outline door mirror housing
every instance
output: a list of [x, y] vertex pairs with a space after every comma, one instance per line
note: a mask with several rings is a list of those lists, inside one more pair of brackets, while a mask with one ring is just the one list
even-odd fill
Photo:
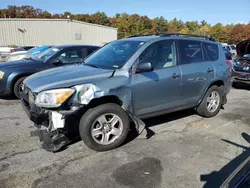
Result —
[[58, 59], [54, 59], [52, 62], [53, 65], [57, 65], [61, 64], [61, 61]]
[[135, 68], [136, 73], [149, 72], [153, 71], [153, 68], [151, 63], [149, 62], [144, 62], [139, 64], [136, 66], [136, 70]]

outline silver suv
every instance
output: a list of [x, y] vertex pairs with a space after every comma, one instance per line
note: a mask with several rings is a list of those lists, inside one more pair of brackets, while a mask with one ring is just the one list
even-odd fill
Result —
[[195, 108], [198, 114], [205, 117], [214, 117], [220, 110], [221, 106], [227, 102], [226, 97], [231, 88], [231, 70], [226, 60], [222, 46], [209, 37], [193, 35], [183, 35], [174, 33], [155, 36], [135, 36], [111, 42], [89, 56], [82, 64], [48, 70], [28, 77], [24, 82], [21, 98], [24, 109], [29, 117], [39, 129], [40, 139], [44, 148], [50, 151], [57, 151], [79, 135], [88, 147], [97, 151], [104, 151], [113, 149], [119, 146], [125, 141], [133, 121], [139, 133], [144, 127], [141, 119], [190, 108]]

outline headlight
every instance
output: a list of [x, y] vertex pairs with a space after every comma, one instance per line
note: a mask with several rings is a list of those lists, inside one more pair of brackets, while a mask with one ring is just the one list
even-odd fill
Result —
[[87, 84], [83, 85], [75, 86], [75, 87], [78, 91], [78, 96], [77, 100], [82, 104], [88, 104], [90, 101], [91, 100], [95, 97], [95, 93], [97, 89], [93, 84]]
[[70, 96], [72, 96], [75, 91], [76, 90], [72, 89], [66, 88], [68, 89], [60, 89], [50, 90], [39, 93], [37, 97], [36, 96], [35, 104], [40, 107], [55, 108], [61, 106], [61, 104], [65, 102]]
[[2, 79], [5, 73], [1, 71], [0, 72], [0, 79]]

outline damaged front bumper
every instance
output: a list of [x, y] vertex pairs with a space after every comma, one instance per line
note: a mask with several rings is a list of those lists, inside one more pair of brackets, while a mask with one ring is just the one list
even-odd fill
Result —
[[27, 102], [29, 101], [26, 95], [21, 92], [21, 100], [22, 106], [24, 110], [29, 118], [34, 124], [38, 129], [38, 135], [40, 140], [42, 144], [42, 148], [43, 148], [49, 151], [55, 152], [60, 150], [71, 142], [79, 137], [78, 128], [79, 123], [80, 119], [80, 107], [74, 107], [69, 110], [63, 111], [55, 111], [47, 110], [38, 107], [34, 104]]

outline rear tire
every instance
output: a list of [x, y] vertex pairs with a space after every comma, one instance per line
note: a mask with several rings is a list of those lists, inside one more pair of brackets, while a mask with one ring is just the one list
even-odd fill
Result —
[[[118, 105], [113, 103], [107, 103], [88, 110], [82, 117], [79, 125], [79, 129], [80, 135], [82, 139], [86, 146], [93, 150], [98, 151], [105, 151], [114, 149], [118, 147], [123, 144], [128, 135], [130, 126], [130, 122], [128, 114]], [[107, 139], [105, 139], [106, 137], [107, 135]]]
[[[197, 109], [197, 113], [201, 116], [209, 118], [214, 116], [217, 115], [221, 108], [222, 104], [222, 92], [221, 88], [215, 85], [213, 86], [211, 86], [206, 93], [203, 99], [199, 105]], [[212, 99], [213, 97], [211, 96], [218, 96], [213, 98], [215, 99]], [[211, 103], [209, 102], [207, 101], [211, 101]], [[210, 107], [209, 105], [210, 103]]]
[[19, 100], [20, 98], [20, 86], [23, 81], [26, 77], [22, 77], [20, 78], [15, 82], [13, 90], [15, 95]]

